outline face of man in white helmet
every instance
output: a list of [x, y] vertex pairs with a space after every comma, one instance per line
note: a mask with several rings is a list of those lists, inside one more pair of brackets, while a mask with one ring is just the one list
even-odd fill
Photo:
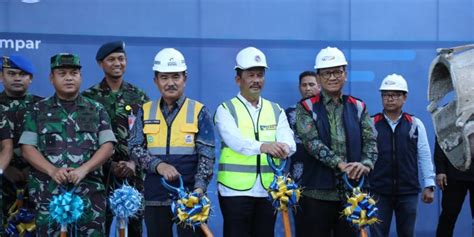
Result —
[[323, 91], [325, 91], [328, 95], [333, 96], [338, 96], [342, 93], [342, 89], [346, 81], [346, 76], [345, 67], [343, 66], [338, 66], [336, 67], [318, 69], [317, 76], [317, 80]]
[[382, 102], [384, 109], [385, 112], [392, 113], [401, 113], [404, 104], [405, 104], [407, 96], [405, 92], [401, 91], [391, 90], [384, 90], [382, 91], [381, 92]]
[[247, 99], [258, 99], [264, 86], [265, 78], [265, 69], [262, 67], [254, 67], [249, 69], [241, 71], [240, 75], [236, 75], [236, 81], [237, 85], [239, 85], [242, 96]]
[[3, 68], [3, 71], [0, 71], [1, 76], [6, 94], [9, 96], [16, 97], [20, 97], [24, 95], [27, 91], [29, 86], [32, 81], [32, 75], [25, 72], [19, 69], [7, 68]]
[[171, 104], [175, 102], [183, 95], [187, 77], [185, 72], [172, 72], [168, 73], [157, 72], [155, 75], [154, 81], [160, 91], [162, 97], [166, 103]]
[[127, 62], [125, 53], [121, 52], [116, 52], [110, 54], [101, 61], [98, 62], [100, 66], [103, 70], [105, 75], [109, 78], [113, 79], [117, 79], [122, 78], [125, 71]]
[[299, 90], [301, 95], [303, 99], [311, 97], [319, 94], [320, 92], [320, 87], [317, 81], [315, 76], [311, 75], [307, 75], [302, 77], [299, 86]]

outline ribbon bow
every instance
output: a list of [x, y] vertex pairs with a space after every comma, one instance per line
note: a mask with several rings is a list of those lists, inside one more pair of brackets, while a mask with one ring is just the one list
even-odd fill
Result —
[[267, 191], [269, 195], [268, 198], [272, 203], [272, 206], [279, 211], [286, 211], [290, 207], [295, 207], [297, 204], [301, 195], [301, 188], [288, 176], [284, 176], [283, 171], [286, 164], [286, 160], [281, 160], [279, 166], [277, 166], [271, 156], [267, 154], [267, 160], [269, 165], [272, 169], [274, 173], [274, 178]]
[[25, 190], [21, 188], [16, 188], [15, 185], [16, 193], [16, 199], [8, 211], [8, 221], [6, 225], [5, 232], [8, 236], [20, 236], [24, 237], [35, 236], [36, 225], [35, 224], [35, 215], [31, 211], [24, 207], [23, 208]]
[[164, 187], [175, 194], [173, 198], [174, 200], [171, 205], [172, 212], [175, 217], [175, 221], [179, 224], [188, 225], [194, 227], [192, 228], [198, 227], [205, 223], [208, 220], [211, 208], [210, 201], [208, 197], [194, 192], [190, 193], [185, 191], [182, 178], [180, 176], [179, 179], [180, 183], [179, 187], [175, 187], [168, 184], [164, 178], [161, 179], [161, 183], [162, 183]]
[[143, 197], [138, 190], [128, 184], [124, 184], [121, 188], [115, 190], [109, 198], [110, 204], [113, 214], [117, 217], [126, 219], [135, 215], [142, 206], [142, 201]]
[[26, 208], [20, 208], [10, 215], [8, 222], [6, 226], [5, 233], [9, 236], [14, 236], [31, 237], [35, 236], [36, 225], [35, 224], [35, 215]]
[[49, 210], [51, 219], [56, 222], [63, 226], [69, 224], [74, 223], [79, 220], [84, 211], [84, 203], [82, 199], [78, 195], [73, 192], [75, 192], [75, 188], [69, 191], [63, 187], [59, 187], [62, 193], [58, 195], [53, 196], [49, 206]]
[[349, 223], [357, 228], [362, 229], [369, 225], [379, 222], [377, 215], [378, 208], [375, 206], [376, 202], [370, 195], [361, 191], [364, 181], [364, 176], [363, 176], [357, 187], [353, 187], [350, 183], [348, 179], [347, 174], [343, 174], [343, 179], [345, 183], [352, 191], [351, 197], [348, 197], [347, 202], [344, 206], [343, 213]]

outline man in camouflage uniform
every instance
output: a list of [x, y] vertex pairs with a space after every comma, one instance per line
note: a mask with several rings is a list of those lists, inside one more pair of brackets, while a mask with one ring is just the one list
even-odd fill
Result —
[[[3, 111], [0, 108], [0, 190], [4, 190], [3, 183], [3, 175], [4, 171], [8, 166], [12, 157], [13, 151], [13, 144], [12, 139], [13, 135], [10, 128], [8, 121]], [[3, 236], [4, 233], [3, 226], [4, 223], [0, 223], [0, 236]], [[3, 196], [1, 191], [0, 193], [0, 208], [3, 203]], [[3, 222], [3, 212], [0, 212], [0, 217]]]
[[[112, 128], [118, 142], [115, 146], [115, 151], [110, 163], [103, 166], [106, 173], [107, 194], [120, 186], [126, 180], [143, 194], [144, 186], [143, 188], [144, 173], [130, 158], [128, 152], [129, 124], [133, 121], [138, 109], [141, 105], [149, 100], [148, 96], [141, 90], [128, 82], [124, 81], [123, 76], [126, 68], [127, 60], [124, 48], [124, 42], [118, 41], [104, 44], [99, 49], [96, 55], [97, 62], [104, 72], [104, 79], [99, 83], [84, 91], [82, 95], [97, 101], [103, 105], [111, 119]], [[142, 236], [141, 224], [143, 217], [143, 212], [138, 214], [138, 218], [133, 218], [129, 220], [129, 225], [128, 232], [129, 236]], [[106, 222], [107, 233], [109, 233], [110, 225], [113, 219], [113, 214], [109, 208], [107, 211], [107, 224]]]
[[68, 188], [75, 186], [75, 193], [84, 200], [84, 213], [76, 224], [78, 236], [105, 236], [105, 218], [106, 198], [103, 180], [102, 164], [111, 157], [116, 140], [111, 129], [110, 120], [103, 106], [94, 101], [79, 95], [81, 80], [80, 64], [78, 56], [71, 54], [59, 54], [51, 57], [51, 69], [50, 80], [54, 87], [56, 93], [52, 96], [35, 104], [31, 110], [25, 115], [24, 126], [24, 131], [19, 141], [24, 157], [34, 168], [31, 173], [29, 181], [29, 194], [36, 204], [36, 221], [38, 236], [57, 236], [60, 226], [51, 222], [48, 208], [53, 195], [60, 195], [60, 186]]
[[[12, 131], [14, 150], [13, 157], [9, 166], [4, 171], [4, 183], [2, 191], [4, 196], [2, 212], [5, 218], [8, 218], [8, 209], [15, 203], [17, 196], [17, 189], [25, 194], [28, 192], [25, 190], [30, 166], [21, 156], [20, 148], [18, 141], [23, 130], [23, 117], [27, 110], [36, 102], [42, 99], [41, 97], [28, 93], [28, 88], [32, 81], [35, 70], [31, 61], [24, 57], [16, 55], [12, 55], [8, 57], [4, 55], [1, 59], [1, 68], [0, 77], [4, 86], [4, 90], [0, 94], [0, 109], [4, 112], [6, 121], [1, 121], [8, 123]], [[26, 200], [24, 200], [24, 207], [33, 207], [34, 205], [27, 199], [27, 195], [23, 195]]]

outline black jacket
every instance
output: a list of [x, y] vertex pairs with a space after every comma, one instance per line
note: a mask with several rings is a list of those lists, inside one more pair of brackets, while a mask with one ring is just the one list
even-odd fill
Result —
[[467, 181], [474, 182], [474, 171], [473, 164], [471, 164], [470, 168], [466, 171], [463, 172], [457, 169], [451, 164], [447, 158], [447, 157], [444, 152], [439, 145], [437, 139], [435, 139], [434, 160], [436, 168], [436, 174], [446, 174], [448, 179], [452, 179], [462, 181]]

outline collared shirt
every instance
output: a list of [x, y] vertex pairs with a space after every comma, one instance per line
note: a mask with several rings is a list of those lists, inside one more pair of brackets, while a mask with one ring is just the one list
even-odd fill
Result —
[[18, 142], [23, 131], [23, 121], [25, 113], [33, 106], [33, 104], [44, 98], [38, 96], [28, 93], [21, 97], [11, 97], [7, 95], [4, 90], [0, 95], [0, 108], [4, 113], [8, 123], [11, 130], [13, 142], [14, 150], [14, 155], [9, 165], [21, 169], [30, 166], [21, 156], [20, 146]]
[[296, 144], [300, 144], [302, 143], [301, 139], [297, 133], [296, 130], [296, 106], [297, 106], [296, 104], [289, 107], [285, 110], [286, 115], [288, 119], [289, 125], [291, 129], [294, 133], [294, 139]]
[[[63, 126], [67, 127], [56, 130], [61, 130], [71, 138], [69, 139], [62, 139], [61, 142], [71, 142], [66, 148], [75, 148], [71, 143], [79, 142], [83, 142], [83, 140], [91, 140], [90, 136], [82, 137], [84, 134], [74, 132], [75, 130], [80, 129], [77, 124], [85, 121], [80, 121], [81, 116], [75, 110], [71, 113], [68, 113], [61, 103], [58, 97], [55, 95], [42, 101], [42, 104], [36, 103], [32, 108], [25, 116], [24, 125], [24, 130], [21, 137], [20, 136], [19, 144], [25, 144], [32, 145], [39, 148], [40, 146], [48, 147], [52, 141], [47, 142], [44, 144], [39, 144], [39, 132], [43, 133], [46, 131], [40, 131], [39, 126], [41, 121], [37, 121], [38, 113], [46, 112], [42, 110], [50, 111], [49, 108], [57, 107], [60, 111], [57, 115], [61, 116], [54, 121], [64, 122]], [[87, 103], [93, 103], [93, 106], [96, 107], [99, 113], [97, 116], [101, 124], [92, 124], [88, 125], [84, 124], [86, 126], [98, 126], [97, 130], [97, 141], [94, 142], [99, 146], [108, 142], [117, 142], [111, 128], [109, 117], [101, 105], [94, 101], [86, 100], [82, 96], [78, 96], [74, 101], [76, 106], [83, 106]], [[47, 114], [48, 118], [56, 115], [49, 112]], [[76, 136], [78, 137], [72, 140], [72, 136]], [[56, 139], [60, 139], [58, 137], [54, 136]], [[61, 143], [56, 143], [54, 144], [58, 145]], [[68, 152], [67, 150], [63, 152]]]
[[[69, 113], [56, 95], [35, 103], [31, 110], [26, 113], [24, 123], [24, 130], [18, 144], [25, 144], [35, 146], [38, 151], [42, 154], [44, 158], [56, 167], [68, 167], [75, 168], [79, 167], [92, 158], [94, 153], [104, 144], [110, 142], [116, 143], [115, 137], [111, 128], [109, 116], [102, 105], [97, 102], [79, 95], [72, 103], [66, 106], [77, 107]], [[51, 195], [57, 195], [60, 191], [48, 175], [34, 169], [29, 178], [30, 193], [36, 203], [44, 203], [49, 202]], [[82, 195], [104, 190], [102, 167], [101, 167], [88, 174], [79, 184], [78, 191]]]
[[[345, 188], [343, 183], [340, 178], [341, 172], [337, 166], [341, 162], [345, 162], [347, 153], [346, 148], [346, 137], [342, 114], [343, 109], [342, 96], [336, 102], [322, 90], [321, 92], [324, 105], [328, 114], [330, 129], [331, 148], [324, 144], [320, 137], [315, 123], [313, 119], [300, 104], [297, 105], [296, 112], [296, 119], [297, 131], [301, 138], [305, 147], [309, 153], [313, 157], [334, 170], [337, 177], [336, 188], [332, 190], [306, 190], [302, 193], [306, 196], [321, 200], [337, 201], [341, 200], [341, 193], [343, 193]], [[377, 149], [375, 131], [372, 121], [369, 116], [366, 109], [361, 116], [362, 150], [361, 163], [373, 170], [377, 155]]]
[[[418, 166], [421, 172], [422, 183], [422, 187], [424, 188], [432, 186], [435, 186], [435, 174], [433, 164], [431, 157], [431, 152], [429, 144], [425, 127], [421, 120], [415, 117], [413, 117], [417, 126], [418, 131], [417, 148], [417, 156]], [[384, 112], [384, 117], [394, 132], [396, 127], [400, 121], [402, 114], [393, 122]]]
[[13, 135], [11, 130], [10, 125], [7, 118], [2, 110], [0, 108], [0, 140], [11, 139], [13, 138]]
[[[110, 118], [113, 131], [117, 140], [117, 144], [115, 144], [115, 152], [112, 158], [114, 161], [129, 160], [128, 148], [129, 128], [129, 115], [133, 115], [137, 113], [140, 106], [149, 100], [149, 97], [140, 89], [125, 81], [122, 82], [118, 91], [112, 91], [105, 78], [101, 82], [82, 92], [83, 96], [93, 99], [102, 104], [107, 112]], [[125, 109], [128, 105], [131, 110]]]
[[[236, 124], [236, 123], [230, 112], [221, 105], [216, 109], [215, 120], [216, 126], [221, 137], [225, 144], [233, 150], [244, 155], [249, 156], [261, 154], [260, 148], [263, 143], [253, 139], [244, 138]], [[293, 132], [288, 123], [286, 115], [282, 109], [279, 118], [276, 133], [276, 141], [284, 143], [289, 146], [289, 157], [296, 151], [296, 145], [293, 136]], [[254, 185], [249, 191], [238, 191], [230, 189], [222, 185], [218, 184], [218, 190], [220, 195], [225, 196], [241, 196], [264, 197], [268, 196], [266, 189], [261, 184], [259, 174]], [[262, 102], [262, 98], [260, 97], [256, 108], [239, 93], [237, 96], [240, 100], [244, 102], [246, 107], [248, 110], [255, 126], [258, 121], [258, 115], [260, 111]]]
[[[195, 188], [200, 188], [206, 191], [208, 184], [212, 178], [215, 159], [215, 143], [214, 128], [210, 114], [206, 106], [204, 106], [201, 110], [198, 116], [198, 131], [195, 138], [196, 144], [196, 151], [198, 155], [198, 160], [197, 171], [195, 177]], [[156, 173], [156, 168], [162, 161], [159, 156], [150, 155], [146, 149], [146, 140], [143, 131], [143, 110], [141, 107], [138, 112], [136, 121], [130, 133], [130, 138], [129, 147], [132, 159], [133, 159], [143, 168], [147, 170], [151, 173]], [[183, 94], [176, 102], [171, 111], [161, 98], [160, 103], [160, 108], [165, 118], [168, 125], [172, 122], [178, 113], [186, 98]], [[169, 205], [169, 202], [162, 204], [165, 205]]]

